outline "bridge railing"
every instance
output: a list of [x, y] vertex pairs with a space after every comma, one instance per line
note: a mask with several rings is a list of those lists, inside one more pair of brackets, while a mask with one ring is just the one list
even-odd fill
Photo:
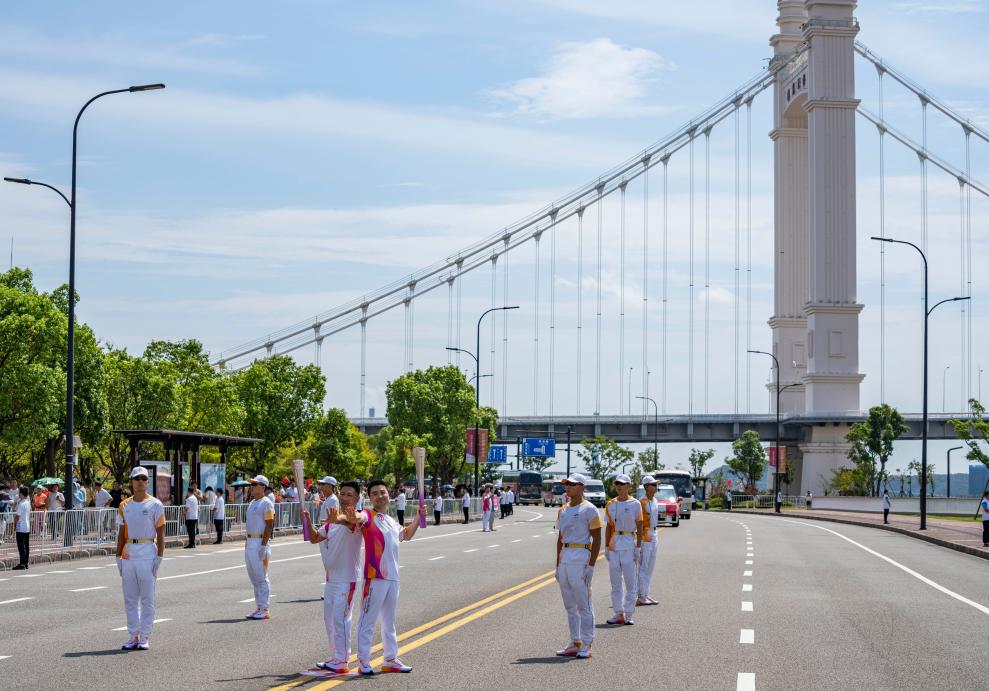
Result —
[[[766, 494], [750, 495], [733, 495], [732, 509], [775, 509], [775, 495], [770, 493]], [[806, 497], [798, 495], [783, 495], [783, 508], [807, 508], [806, 503]]]

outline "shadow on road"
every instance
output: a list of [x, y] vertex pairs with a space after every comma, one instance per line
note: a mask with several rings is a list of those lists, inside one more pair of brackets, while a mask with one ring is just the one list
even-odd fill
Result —
[[538, 664], [565, 664], [575, 660], [577, 658], [552, 656], [553, 657], [544, 657], [522, 658], [517, 659], [513, 664], [517, 665]]
[[323, 598], [311, 598], [309, 599], [300, 599], [284, 601], [279, 601], [279, 604], [309, 603], [317, 602], [321, 602]]
[[63, 654], [63, 657], [70, 658], [79, 658], [95, 656], [111, 656], [128, 654], [130, 651], [119, 649], [112, 649], [110, 650], [82, 651], [78, 652], [68, 652]]
[[211, 620], [203, 622], [201, 623], [212, 624], [228, 624], [245, 623], [251, 621], [249, 618], [243, 617], [244, 618]]

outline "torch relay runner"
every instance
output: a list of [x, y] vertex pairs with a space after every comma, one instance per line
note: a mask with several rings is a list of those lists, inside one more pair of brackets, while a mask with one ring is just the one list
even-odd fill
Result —
[[556, 548], [556, 576], [567, 613], [570, 635], [570, 644], [555, 654], [562, 657], [590, 658], [595, 629], [595, 621], [591, 598], [591, 585], [596, 561], [599, 554], [602, 540], [600, 516], [596, 507], [584, 498], [584, 490], [587, 480], [583, 474], [573, 473], [564, 482], [568, 502], [559, 509], [557, 524], [559, 530]]
[[121, 577], [129, 639], [122, 647], [123, 650], [148, 650], [150, 636], [155, 615], [156, 579], [163, 555], [165, 522], [164, 509], [160, 501], [147, 493], [149, 475], [145, 468], [139, 466], [132, 469], [130, 475], [132, 497], [124, 500], [118, 508], [116, 523], [118, 527], [116, 550], [116, 563]]
[[264, 475], [259, 475], [250, 480], [250, 489], [252, 500], [248, 507], [246, 521], [245, 562], [248, 575], [254, 590], [256, 610], [246, 618], [262, 620], [270, 619], [270, 581], [268, 577], [268, 565], [270, 554], [269, 542], [272, 536], [274, 519], [274, 504], [270, 498], [265, 495], [265, 491], [271, 485]]

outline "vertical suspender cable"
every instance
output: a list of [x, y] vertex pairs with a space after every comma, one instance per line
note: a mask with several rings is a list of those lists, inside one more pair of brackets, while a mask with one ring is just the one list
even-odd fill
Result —
[[927, 233], [928, 229], [928, 204], [927, 181], [927, 113], [928, 99], [922, 95], [920, 99], [922, 107], [922, 152], [919, 156], [921, 169], [921, 247], [925, 254], [927, 253], [928, 241]]
[[[463, 259], [456, 263], [457, 269], [457, 282], [456, 286], [457, 292], [456, 336], [455, 348], [462, 348], [461, 343], [462, 331], [461, 327], [462, 309], [462, 277]], [[457, 350], [456, 355], [456, 363], [459, 370], [460, 367], [461, 353]]]
[[620, 256], [619, 269], [620, 279], [619, 304], [619, 415], [624, 412], [625, 393], [624, 389], [625, 385], [624, 367], [625, 347], [625, 260], [626, 222], [626, 191], [627, 185], [624, 181], [620, 186]]
[[688, 305], [688, 415], [692, 415], [693, 410], [694, 348], [693, 344], [694, 330], [694, 184], [694, 146], [696, 127], [692, 127], [688, 132], [689, 136], [689, 227]]
[[662, 371], [661, 378], [661, 412], [666, 415], [667, 387], [668, 374], [667, 370], [668, 326], [668, 166], [670, 158], [670, 154], [665, 154], [662, 159], [663, 167], [663, 221], [662, 244], [662, 319], [661, 340], [662, 344], [661, 351], [662, 355], [661, 360]]
[[747, 135], [746, 151], [747, 159], [746, 186], [747, 190], [746, 211], [746, 367], [745, 383], [746, 397], [746, 413], [751, 413], [751, 355], [748, 351], [752, 349], [751, 335], [752, 317], [752, 135], [752, 125], [751, 114], [753, 98], [750, 96], [746, 101]]
[[734, 111], [734, 283], [734, 412], [737, 416], [739, 411], [740, 377], [740, 331], [741, 315], [740, 311], [741, 303], [741, 267], [740, 254], [741, 246], [740, 205], [740, 107], [741, 101], [736, 101], [736, 106]]
[[[491, 373], [489, 389], [489, 405], [494, 408], [495, 405], [494, 397], [495, 379], [494, 374], [497, 366], [496, 351], [496, 319], [490, 319], [490, 350], [489, 355], [491, 366]], [[491, 308], [496, 307], [497, 268], [498, 254], [493, 253], [491, 260]]]
[[[643, 178], [643, 288], [642, 357], [643, 397], [649, 397], [648, 344], [648, 272], [649, 268], [648, 217], [649, 191], [649, 160], [648, 156], [643, 162], [644, 169]], [[648, 400], [642, 399], [642, 414], [646, 416]]]
[[[452, 276], [447, 279], [448, 287], [448, 314], [447, 337], [447, 347], [453, 347], [453, 315], [454, 313], [453, 306], [454, 284], [455, 278]], [[453, 363], [453, 351], [447, 349], [447, 357], [448, 365]]]
[[[880, 262], [880, 403], [885, 403], [885, 359], [886, 347], [885, 342], [886, 320], [885, 271], [885, 250], [887, 242], [879, 242]], [[885, 128], [878, 126], [879, 140], [879, 237], [885, 237], [885, 167], [884, 154]], [[876, 65], [878, 76], [879, 121], [884, 122], [883, 78], [885, 70], [882, 66]]]
[[538, 231], [534, 234], [535, 246], [534, 292], [534, 320], [533, 343], [534, 349], [533, 372], [533, 415], [538, 415], [539, 369], [539, 283], [540, 277], [539, 273], [540, 267], [540, 243], [542, 231]]
[[601, 358], [602, 336], [602, 259], [603, 207], [603, 193], [604, 187], [601, 183], [597, 188], [598, 192], [597, 209], [598, 216], [597, 231], [597, 272], [596, 285], [597, 290], [596, 307], [596, 337], [597, 341], [596, 356], [596, 381], [595, 414], [600, 414], [601, 410]]
[[[509, 336], [508, 321], [508, 316], [509, 310], [502, 310], [502, 317], [503, 348], [502, 357], [502, 414], [506, 414], [508, 408], [507, 404], [508, 378], [509, 369], [508, 364], [508, 340]], [[503, 305], [508, 305], [509, 268], [509, 257], [508, 250], [510, 237], [506, 236], [504, 240], [503, 263], [503, 279], [502, 283], [503, 297]]]
[[367, 415], [366, 400], [366, 357], [367, 335], [367, 305], [362, 305], [362, 317], [360, 322], [361, 328], [361, 360], [360, 383], [360, 412], [359, 417], [363, 417]]
[[[972, 258], [972, 223], [971, 200], [971, 185], [966, 185], [966, 271], [967, 283], [964, 295], [971, 298], [973, 285]], [[967, 315], [967, 359], [966, 368], [967, 376], [965, 390], [965, 410], [969, 408], [968, 402], [972, 397], [972, 376], [973, 372], [972, 363], [973, 338], [972, 321], [973, 308], [969, 303]], [[972, 129], [965, 125], [963, 129], [965, 134], [966, 160], [966, 179], [971, 181], [971, 167], [970, 140]]]
[[414, 307], [415, 283], [411, 283], [409, 287], [409, 349], [408, 370], [411, 372], [414, 368]]
[[556, 237], [557, 233], [556, 220], [557, 215], [555, 211], [551, 215], [552, 224], [550, 231], [551, 256], [550, 263], [550, 322], [549, 326], [550, 332], [549, 363], [549, 414], [552, 419], [554, 415], [555, 379], [555, 315], [556, 311], [555, 300], [556, 258]]
[[578, 210], [577, 276], [577, 298], [576, 371], [575, 375], [576, 381], [576, 414], [580, 416], [581, 404], [582, 356], [582, 304], [583, 282], [583, 218], [585, 207], [581, 206]]
[[705, 238], [704, 279], [704, 408], [705, 413], [709, 413], [709, 374], [710, 352], [710, 140], [711, 126], [704, 128], [705, 144], [705, 225], [704, 234]]
[[[960, 246], [960, 290], [959, 295], [964, 296], [967, 288], [966, 265], [966, 215], [965, 194], [966, 184], [964, 179], [959, 178]], [[966, 384], [968, 377], [966, 366], [968, 361], [967, 350], [968, 341], [966, 332], [967, 318], [966, 310], [968, 301], [959, 301], [960, 315], [960, 368], [961, 372], [960, 381], [960, 395], [965, 396], [967, 388]], [[966, 405], [957, 410], [963, 410], [967, 408], [967, 398]]]
[[320, 324], [316, 324], [314, 327], [315, 362], [316, 366], [322, 370], [321, 351], [321, 347], [323, 339], [320, 336]]
[[409, 366], [410, 354], [410, 312], [411, 300], [407, 295], [403, 302], [404, 308], [404, 340], [403, 367], [407, 373], [411, 371]]

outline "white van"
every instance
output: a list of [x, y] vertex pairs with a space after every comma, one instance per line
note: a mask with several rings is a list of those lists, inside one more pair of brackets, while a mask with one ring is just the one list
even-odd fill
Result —
[[591, 478], [586, 481], [584, 492], [584, 498], [596, 506], [600, 508], [604, 507], [607, 501], [606, 491], [603, 482], [596, 479]]

